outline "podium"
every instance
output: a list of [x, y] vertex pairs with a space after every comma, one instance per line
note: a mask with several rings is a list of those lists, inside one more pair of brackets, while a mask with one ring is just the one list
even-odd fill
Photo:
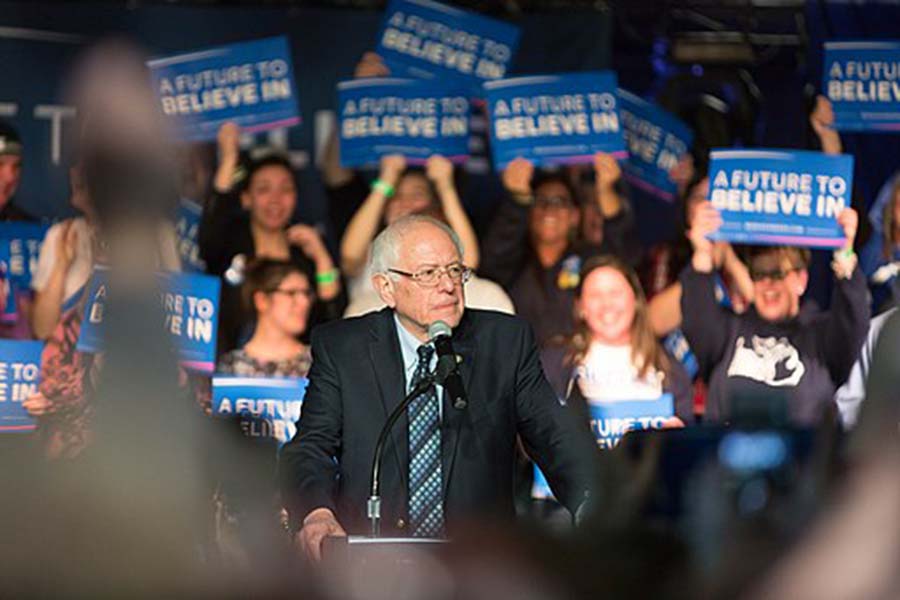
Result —
[[394, 562], [406, 565], [414, 564], [418, 560], [430, 560], [446, 551], [449, 544], [448, 540], [436, 538], [390, 537], [376, 537], [352, 535], [344, 537], [327, 537], [323, 543], [323, 559], [328, 562], [342, 564], [351, 563], [356, 564]]

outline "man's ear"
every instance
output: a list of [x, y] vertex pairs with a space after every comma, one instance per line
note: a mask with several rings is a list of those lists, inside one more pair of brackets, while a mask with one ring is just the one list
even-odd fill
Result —
[[373, 287], [379, 296], [386, 305], [391, 308], [395, 308], [396, 304], [395, 293], [395, 282], [386, 273], [376, 273], [372, 275], [371, 280]]
[[270, 301], [271, 301], [269, 297], [264, 291], [258, 291], [253, 294], [252, 298], [253, 308], [257, 314], [267, 311]]

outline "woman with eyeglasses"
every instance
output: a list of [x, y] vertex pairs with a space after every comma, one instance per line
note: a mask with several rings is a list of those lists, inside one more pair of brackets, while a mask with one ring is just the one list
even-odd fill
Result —
[[708, 420], [726, 422], [780, 400], [785, 402], [788, 422], [797, 425], [815, 425], [834, 407], [833, 393], [846, 379], [866, 335], [869, 317], [866, 283], [852, 249], [858, 222], [857, 213], [848, 207], [836, 217], [847, 239], [844, 248], [835, 252], [832, 264], [835, 281], [831, 311], [821, 312], [800, 303], [809, 279], [807, 270], [809, 250], [790, 247], [757, 247], [751, 253], [748, 266], [753, 285], [753, 305], [740, 316], [719, 306], [715, 298], [713, 242], [706, 238], [721, 226], [721, 215], [707, 200], [697, 208], [689, 235], [694, 250], [690, 266], [681, 277], [683, 292], [681, 300], [684, 333], [699, 362], [701, 375], [710, 383], [706, 416]]
[[311, 308], [315, 299], [315, 293], [306, 274], [292, 262], [267, 259], [261, 259], [248, 266], [242, 290], [242, 299], [247, 310], [255, 313], [255, 326], [253, 335], [241, 348], [233, 350], [223, 355], [218, 362], [217, 372], [245, 376], [306, 377], [311, 361], [308, 346], [300, 341], [300, 337], [306, 330]]
[[602, 253], [614, 254], [629, 261], [639, 259], [626, 249], [637, 236], [632, 215], [620, 190], [621, 170], [614, 157], [599, 152], [594, 158], [595, 184], [593, 202], [597, 205], [604, 220], [602, 240], [583, 240], [577, 236], [581, 215], [578, 193], [564, 172], [536, 172], [532, 162], [520, 158], [511, 162], [501, 176], [507, 196], [501, 203], [484, 242], [479, 274], [500, 284], [511, 296], [517, 313], [533, 326], [539, 346], [544, 346], [556, 338], [573, 334], [572, 304], [582, 262], [590, 257]]
[[[255, 548], [271, 552], [270, 544], [277, 543], [283, 536], [286, 515], [281, 506], [275, 483], [276, 457], [278, 442], [275, 431], [264, 422], [246, 414], [224, 422], [219, 418], [214, 420], [219, 436], [215, 437], [212, 469], [215, 482], [214, 504], [216, 546], [224, 563], [245, 566]], [[299, 378], [307, 376], [311, 363], [310, 348], [299, 339], [306, 329], [315, 294], [307, 275], [292, 262], [260, 258], [248, 265], [241, 290], [243, 301], [256, 316], [254, 334], [245, 345], [222, 355], [217, 364], [217, 374], [253, 377]]]

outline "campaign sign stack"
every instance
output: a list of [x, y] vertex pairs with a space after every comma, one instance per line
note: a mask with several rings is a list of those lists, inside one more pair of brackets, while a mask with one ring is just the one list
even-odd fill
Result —
[[490, 82], [484, 84], [490, 120], [490, 140], [495, 168], [502, 169], [517, 157], [525, 158], [540, 166], [568, 163], [590, 163], [597, 152], [605, 152], [619, 158], [627, 157], [618, 108], [616, 74], [610, 71], [576, 73], [513, 78]]
[[338, 85], [340, 125], [340, 153], [342, 166], [357, 167], [376, 163], [380, 157], [391, 154], [403, 154], [409, 163], [423, 163], [430, 155], [438, 154], [459, 163], [468, 155], [470, 108], [467, 90], [461, 87], [445, 87], [415, 79], [385, 78], [347, 80]]
[[760, 149], [756, 150], [715, 150], [710, 153], [709, 178], [710, 182], [709, 199], [722, 215], [723, 226], [709, 238], [747, 244], [784, 245], [825, 248], [839, 248], [846, 242], [843, 232], [836, 220], [837, 215], [851, 203], [853, 158], [847, 155], [826, 155], [818, 152]]
[[623, 89], [619, 89], [618, 93], [620, 104], [619, 109], [629, 155], [628, 160], [621, 164], [625, 177], [634, 185], [657, 197], [667, 201], [674, 201], [678, 187], [668, 174], [677, 164], [680, 158], [688, 152], [693, 140], [693, 132], [685, 123], [656, 105], [645, 100]]
[[305, 378], [248, 377], [225, 375], [215, 375], [213, 379], [213, 389], [212, 410], [214, 415], [225, 418], [238, 417], [244, 434], [253, 438], [276, 439], [280, 445], [291, 440], [296, 432], [296, 423], [300, 416], [303, 400], [308, 382]]
[[178, 252], [183, 267], [187, 270], [200, 273], [205, 272], [205, 262], [201, 259], [198, 239], [198, 235], [202, 213], [202, 207], [194, 201], [182, 198], [178, 207], [175, 226]]
[[[590, 428], [601, 450], [609, 450], [615, 447], [627, 432], [655, 429], [662, 429], [665, 421], [674, 416], [674, 401], [671, 393], [664, 393], [658, 399], [622, 400], [588, 400]], [[552, 498], [553, 496], [545, 477], [536, 465], [534, 471], [534, 482], [532, 488], [532, 497], [542, 499]]]
[[21, 403], [30, 396], [37, 393], [39, 380], [41, 355], [44, 343], [37, 341], [20, 341], [0, 340], [0, 433], [17, 433], [33, 431], [37, 426]]
[[228, 121], [234, 121], [245, 131], [252, 132], [296, 125], [301, 121], [291, 59], [290, 48], [286, 37], [282, 36], [248, 42], [238, 43], [152, 60], [147, 63], [151, 73], [152, 80], [163, 114], [172, 119], [177, 136], [184, 141], [206, 141], [215, 139], [220, 126]]
[[835, 128], [841, 131], [900, 131], [900, 40], [887, 41], [841, 41], [827, 42], [824, 47], [823, 89], [833, 105], [835, 116]]
[[[173, 339], [181, 365], [197, 372], [210, 373], [214, 370], [219, 304], [220, 280], [216, 277], [198, 274], [174, 273], [163, 273], [158, 275], [165, 330]], [[90, 353], [102, 352], [104, 348], [104, 327], [108, 289], [108, 268], [96, 267], [88, 287], [82, 326], [76, 348], [78, 351]]]
[[388, 4], [378, 38], [376, 51], [385, 61], [393, 75], [461, 84], [471, 93], [479, 94], [482, 81], [504, 78], [516, 51], [520, 32], [515, 26], [430, 0], [393, 0]]

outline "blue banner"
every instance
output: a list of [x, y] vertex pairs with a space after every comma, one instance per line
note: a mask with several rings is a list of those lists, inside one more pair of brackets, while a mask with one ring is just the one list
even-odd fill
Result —
[[228, 121], [235, 121], [246, 133], [296, 125], [301, 122], [289, 45], [285, 35], [256, 41], [232, 44], [148, 61], [153, 84], [163, 113], [173, 121], [178, 137], [186, 141], [215, 140], [219, 126]]
[[623, 159], [627, 156], [618, 110], [616, 74], [610, 71], [579, 73], [515, 78], [484, 83], [490, 119], [490, 139], [495, 169], [501, 169], [517, 157], [529, 159], [538, 166], [565, 163], [590, 163], [597, 152], [604, 152]]
[[384, 20], [378, 34], [376, 52], [382, 56], [394, 75], [460, 83], [471, 93], [480, 95], [480, 82], [502, 78], [506, 75], [518, 44], [519, 29], [512, 25], [430, 0], [392, 0], [387, 7]]
[[32, 275], [37, 270], [40, 248], [49, 226], [44, 224], [23, 222], [1, 222], [0, 227], [0, 239], [9, 240], [9, 248], [10, 254], [9, 263], [10, 279], [19, 289], [30, 290]]
[[419, 80], [387, 78], [349, 80], [338, 85], [340, 130], [340, 153], [342, 166], [358, 167], [377, 163], [381, 156], [402, 153], [410, 163], [424, 163], [429, 156], [438, 154], [458, 163], [468, 156], [470, 108], [467, 92], [461, 88], [445, 88]]
[[669, 393], [665, 393], [655, 400], [599, 401], [592, 401], [588, 403], [590, 414], [590, 426], [601, 449], [610, 449], [616, 446], [624, 435], [629, 431], [656, 429], [662, 428], [664, 422], [674, 416], [673, 396]]
[[[182, 366], [192, 370], [209, 373], [214, 369], [219, 306], [220, 280], [216, 277], [198, 274], [176, 273], [162, 273], [157, 276], [160, 283], [160, 298], [164, 312], [164, 328], [172, 336]], [[82, 325], [76, 349], [82, 352], [94, 353], [103, 351], [105, 306], [108, 294], [108, 268], [97, 266], [94, 270], [88, 289]]]
[[205, 272], [206, 266], [199, 253], [198, 234], [203, 208], [194, 201], [182, 198], [177, 211], [175, 225], [179, 255], [183, 269], [187, 271], [201, 273]]
[[675, 200], [677, 189], [675, 182], [670, 178], [669, 173], [677, 164], [680, 158], [688, 152], [693, 140], [693, 132], [685, 123], [656, 105], [620, 88], [617, 93], [621, 104], [619, 108], [625, 141], [629, 152], [629, 158], [622, 165], [625, 177], [634, 185], [657, 197], [670, 202]]
[[823, 89], [833, 105], [835, 116], [835, 128], [841, 131], [900, 131], [900, 41], [843, 41], [826, 42], [824, 46]]
[[783, 245], [830, 248], [841, 247], [846, 239], [836, 220], [837, 215], [851, 204], [853, 165], [853, 157], [846, 155], [826, 155], [819, 152], [760, 149], [756, 150], [715, 150], [710, 153], [710, 200], [723, 216], [723, 226], [709, 238], [748, 244]]
[[[665, 393], [655, 400], [636, 400], [618, 401], [614, 400], [588, 401], [590, 427], [600, 449], [605, 450], [614, 448], [628, 431], [655, 429], [661, 429], [665, 421], [675, 416], [672, 393]], [[534, 478], [531, 493], [533, 499], [550, 499], [554, 498], [546, 478], [537, 465], [533, 466]]]
[[36, 427], [35, 422], [23, 407], [22, 402], [38, 391], [41, 357], [44, 342], [34, 341], [20, 341], [0, 340], [0, 432], [24, 432], [33, 431]]
[[243, 431], [249, 437], [274, 438], [282, 445], [291, 440], [296, 432], [296, 423], [299, 419], [308, 380], [303, 378], [246, 377], [228, 375], [215, 375], [213, 379], [212, 413], [220, 417], [240, 417]]

